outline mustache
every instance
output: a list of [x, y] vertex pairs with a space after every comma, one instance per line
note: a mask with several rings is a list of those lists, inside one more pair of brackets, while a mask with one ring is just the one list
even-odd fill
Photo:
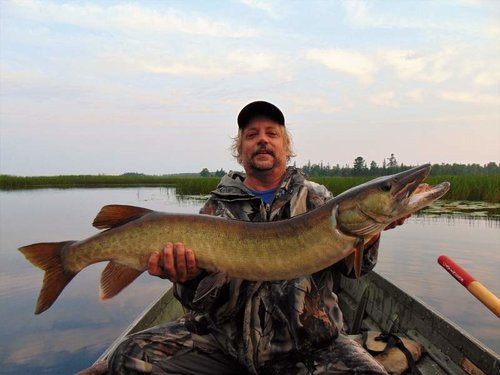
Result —
[[263, 153], [268, 154], [272, 156], [276, 156], [275, 155], [274, 151], [270, 148], [266, 146], [261, 146], [257, 148], [252, 155], [252, 157], [257, 156], [255, 155], [261, 154]]

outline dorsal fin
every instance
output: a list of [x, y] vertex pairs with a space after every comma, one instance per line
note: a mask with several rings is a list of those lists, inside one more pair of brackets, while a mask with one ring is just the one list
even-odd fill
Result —
[[145, 208], [133, 206], [125, 205], [107, 205], [102, 207], [100, 211], [97, 215], [93, 222], [93, 226], [99, 229], [104, 229], [113, 228], [119, 226], [143, 216], [148, 213], [153, 212], [153, 211]]

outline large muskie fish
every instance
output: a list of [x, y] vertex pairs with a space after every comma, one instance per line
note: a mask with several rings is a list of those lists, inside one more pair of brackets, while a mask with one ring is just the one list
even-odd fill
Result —
[[449, 182], [444, 182], [433, 187], [421, 183], [431, 170], [429, 164], [390, 176], [378, 178], [348, 190], [316, 209], [283, 221], [263, 223], [246, 222], [205, 215], [163, 213], [133, 206], [111, 205], [103, 207], [93, 222], [94, 227], [107, 230], [81, 241], [72, 241], [32, 244], [19, 249], [31, 263], [45, 271], [43, 284], [34, 314], [40, 313], [50, 307], [65, 287], [80, 270], [96, 262], [109, 261], [101, 276], [101, 299], [112, 298], [147, 269], [147, 261], [153, 251], [161, 250], [167, 242], [182, 242], [194, 250], [198, 267], [211, 271], [222, 271], [229, 276], [252, 280], [280, 280], [294, 278], [321, 270], [354, 253], [354, 269], [359, 276], [363, 244], [380, 232], [389, 224], [426, 206], [449, 191]]

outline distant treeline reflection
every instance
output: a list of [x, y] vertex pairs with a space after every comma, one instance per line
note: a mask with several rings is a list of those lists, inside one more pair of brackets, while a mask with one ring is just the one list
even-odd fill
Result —
[[[7, 190], [50, 188], [113, 187], [152, 186], [175, 187], [178, 195], [206, 195], [215, 189], [220, 179], [219, 177], [181, 176], [152, 176], [137, 174], [128, 174], [119, 176], [99, 175], [80, 175], [24, 177], [5, 175], [0, 175], [0, 190]], [[451, 176], [447, 175], [431, 176], [426, 179], [426, 183], [433, 184], [448, 180], [451, 184], [451, 189], [443, 199], [452, 200], [485, 201], [495, 203], [500, 203], [500, 174], [493, 175], [463, 175]], [[331, 176], [311, 176], [310, 179], [324, 185], [336, 195], [352, 187], [360, 184], [373, 178], [375, 176], [353, 176], [349, 177]]]

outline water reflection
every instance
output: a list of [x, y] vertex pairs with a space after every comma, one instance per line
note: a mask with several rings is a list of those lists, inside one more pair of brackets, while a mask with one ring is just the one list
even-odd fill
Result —
[[[168, 282], [144, 274], [117, 296], [102, 304], [98, 299], [99, 274], [106, 264], [97, 264], [87, 268], [77, 275], [50, 309], [37, 317], [32, 314], [41, 284], [42, 272], [30, 265], [16, 249], [20, 246], [35, 242], [82, 239], [98, 232], [90, 224], [102, 206], [113, 203], [135, 205], [157, 210], [173, 212], [197, 213], [206, 197], [178, 197], [173, 188], [106, 188], [102, 189], [54, 189], [0, 192], [0, 317], [0, 333], [4, 339], [0, 342], [0, 363], [3, 374], [35, 373], [58, 374], [75, 372], [91, 364], [95, 359], [136, 316], [168, 287]], [[496, 218], [470, 219], [448, 214], [444, 216], [413, 216], [404, 226], [384, 233], [377, 270], [407, 291], [416, 295], [453, 320], [494, 349], [500, 351], [500, 333], [497, 319], [436, 263], [437, 257], [445, 252], [499, 296], [500, 275], [496, 270], [499, 260], [500, 221]]]
[[458, 213], [456, 214], [427, 215], [425, 214], [413, 215], [412, 218], [416, 222], [425, 225], [444, 225], [442, 224], [451, 225], [458, 225], [460, 226], [465, 225], [473, 228], [476, 227], [481, 227], [485, 226], [494, 229], [500, 229], [500, 217], [494, 216], [479, 216], [463, 215]]
[[165, 205], [169, 208], [171, 202], [175, 202], [174, 207], [184, 206], [193, 208], [197, 212], [201, 206], [208, 198], [208, 196], [198, 195], [177, 194], [176, 189], [168, 187], [161, 187], [155, 191], [151, 191], [143, 189], [138, 190], [136, 196], [138, 202], [155, 202], [154, 205], [158, 204], [158, 210], [161, 210], [161, 207]]

